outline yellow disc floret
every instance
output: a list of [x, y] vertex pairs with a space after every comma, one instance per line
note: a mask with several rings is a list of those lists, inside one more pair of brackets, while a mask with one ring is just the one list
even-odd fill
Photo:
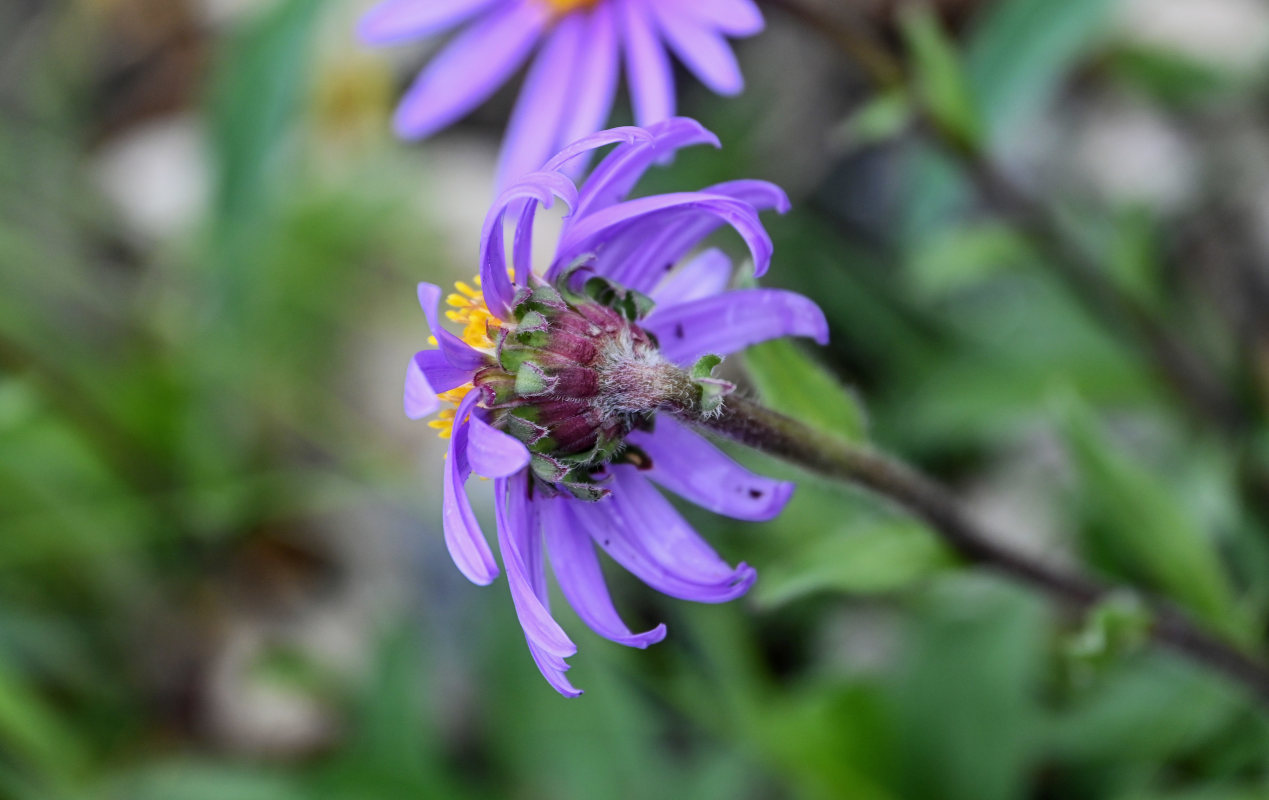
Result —
[[562, 15], [578, 10], [591, 8], [598, 4], [599, 0], [545, 0], [546, 5], [557, 15]]
[[501, 327], [500, 321], [488, 310], [480, 288], [480, 277], [473, 278], [476, 288], [461, 280], [455, 284], [456, 292], [449, 295], [446, 300], [451, 309], [446, 311], [447, 318], [464, 326], [461, 337], [464, 342], [477, 350], [493, 350], [494, 344], [489, 335], [489, 329]]

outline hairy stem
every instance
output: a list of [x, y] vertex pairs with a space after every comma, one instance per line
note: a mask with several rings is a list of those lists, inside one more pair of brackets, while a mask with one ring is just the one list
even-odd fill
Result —
[[[683, 409], [678, 415], [690, 424], [778, 457], [823, 476], [866, 488], [892, 501], [930, 525], [949, 546], [968, 561], [988, 568], [1080, 610], [1088, 609], [1118, 589], [1078, 574], [1063, 571], [1004, 546], [968, 514], [960, 502], [944, 487], [910, 467], [883, 454], [836, 439], [745, 398], [729, 396], [719, 415], [702, 416]], [[1179, 611], [1156, 602], [1150, 634], [1154, 642], [1222, 674], [1250, 690], [1264, 706], [1269, 707], [1269, 668], [1236, 648], [1197, 626]]]

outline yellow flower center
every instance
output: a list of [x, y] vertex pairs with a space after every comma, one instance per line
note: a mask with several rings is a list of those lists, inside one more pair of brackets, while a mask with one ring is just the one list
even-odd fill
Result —
[[[451, 308], [446, 311], [446, 318], [464, 327], [460, 338], [476, 350], [492, 351], [495, 346], [489, 335], [490, 330], [501, 327], [501, 321], [488, 310], [480, 288], [480, 276], [473, 278], [474, 286], [462, 281], [455, 282], [456, 292], [449, 295], [445, 301]], [[456, 414], [456, 407], [474, 387], [471, 382], [438, 395], [440, 400], [452, 405], [439, 411], [436, 418], [428, 423], [429, 427], [435, 428], [442, 439], [450, 439]], [[434, 336], [430, 340], [434, 347], [437, 343]]]
[[557, 15], [563, 15], [574, 11], [591, 8], [598, 4], [599, 0], [544, 0], [547, 6]]
[[501, 322], [488, 310], [480, 288], [480, 279], [478, 275], [472, 280], [477, 289], [462, 281], [456, 282], [455, 287], [457, 291], [449, 295], [446, 300], [451, 309], [446, 311], [447, 318], [465, 327], [460, 336], [464, 342], [477, 350], [492, 350], [495, 346], [489, 335], [489, 329], [501, 327]]

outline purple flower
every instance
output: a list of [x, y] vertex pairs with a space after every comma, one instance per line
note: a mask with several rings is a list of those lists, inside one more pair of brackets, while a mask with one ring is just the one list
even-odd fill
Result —
[[[694, 120], [672, 119], [644, 128], [621, 128], [586, 136], [504, 191], [485, 220], [478, 288], [462, 283], [448, 298], [448, 318], [464, 327], [461, 336], [440, 327], [438, 286], [420, 283], [419, 298], [438, 348], [419, 352], [410, 363], [405, 386], [405, 413], [415, 419], [435, 414], [445, 401], [455, 404], [430, 424], [450, 440], [443, 489], [443, 527], [447, 546], [459, 570], [482, 586], [494, 581], [499, 569], [463, 488], [472, 473], [495, 480], [498, 544], [515, 608], [535, 662], [550, 684], [567, 697], [580, 694], [564, 676], [576, 645], [550, 615], [545, 574], [548, 559], [564, 597], [595, 632], [618, 643], [643, 648], [664, 638], [664, 624], [642, 633], [631, 632], [615, 610], [601, 573], [596, 546], [651, 587], [674, 597], [713, 604], [744, 595], [756, 576], [752, 567], [728, 565], [692, 530], [653, 484], [720, 514], [743, 520], [767, 520], [781, 512], [793, 486], [751, 473], [664, 410], [702, 402], [720, 382], [690, 366], [770, 338], [796, 334], [825, 342], [828, 328], [819, 307], [801, 295], [769, 288], [728, 289], [734, 266], [717, 248], [694, 252], [706, 237], [729, 225], [748, 245], [757, 276], [766, 271], [773, 248], [757, 212], [788, 209], [785, 193], [770, 183], [746, 180], [723, 183], [698, 191], [627, 199], [645, 170], [682, 147], [718, 141]], [[560, 198], [569, 208], [551, 265], [540, 277], [531, 271], [530, 256], [535, 212]], [[617, 145], [579, 188], [560, 171], [570, 160], [612, 143]], [[507, 259], [505, 220], [509, 209], [519, 215], [511, 229], [511, 259]]]
[[382, 45], [425, 37], [467, 23], [422, 72], [396, 112], [395, 127], [406, 138], [424, 138], [452, 124], [478, 106], [513, 75], [541, 41], [513, 113], [500, 158], [498, 187], [540, 166], [563, 145], [603, 128], [612, 107], [623, 54], [637, 124], [644, 126], [667, 119], [675, 113], [675, 91], [667, 45], [702, 82], [718, 94], [735, 95], [744, 88], [741, 74], [726, 37], [750, 36], [762, 30], [764, 20], [752, 0], [386, 0], [366, 14], [359, 28], [365, 42]]

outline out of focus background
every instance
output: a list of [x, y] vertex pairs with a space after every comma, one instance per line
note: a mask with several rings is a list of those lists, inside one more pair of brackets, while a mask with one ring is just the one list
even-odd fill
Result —
[[[774, 523], [740, 524], [684, 509], [726, 557], [757, 565], [761, 578], [748, 598], [721, 608], [669, 602], [614, 570], [614, 593], [632, 624], [667, 621], [671, 636], [648, 652], [628, 652], [591, 634], [559, 604], [581, 647], [571, 676], [588, 694], [566, 702], [537, 676], [502, 582], [483, 591], [465, 582], [446, 556], [439, 526], [441, 448], [426, 425], [406, 423], [399, 406], [405, 363], [427, 340], [413, 285], [474, 274], [477, 234], [491, 196], [496, 148], [514, 91], [506, 90], [467, 121], [421, 145], [394, 141], [388, 116], [428, 47], [368, 52], [352, 36], [365, 2], [304, 0], [5, 0], [0, 6], [0, 797], [207, 800], [430, 798], [727, 798], [1228, 800], [1269, 797], [1269, 719], [1240, 688], [1143, 643], [1141, 605], [1127, 592], [1082, 617], [954, 559], [927, 530], [886, 506], [748, 456], [755, 468], [799, 478], [795, 503]], [[681, 109], [720, 134], [724, 150], [692, 152], [651, 175], [646, 190], [685, 190], [736, 177], [770, 178], [790, 190], [794, 213], [768, 221], [777, 245], [769, 282], [806, 292], [822, 304], [834, 329], [831, 347], [769, 346], [728, 367], [775, 406], [901, 454], [953, 487], [1005, 541], [1034, 556], [1167, 598], [1209, 629], [1253, 653], [1264, 650], [1269, 597], [1269, 101], [1269, 7], [1259, 0], [961, 0], [914, 8], [877, 0], [782, 0], [765, 5], [769, 30], [736, 46], [749, 82], [742, 98], [718, 99], [684, 76]]]

